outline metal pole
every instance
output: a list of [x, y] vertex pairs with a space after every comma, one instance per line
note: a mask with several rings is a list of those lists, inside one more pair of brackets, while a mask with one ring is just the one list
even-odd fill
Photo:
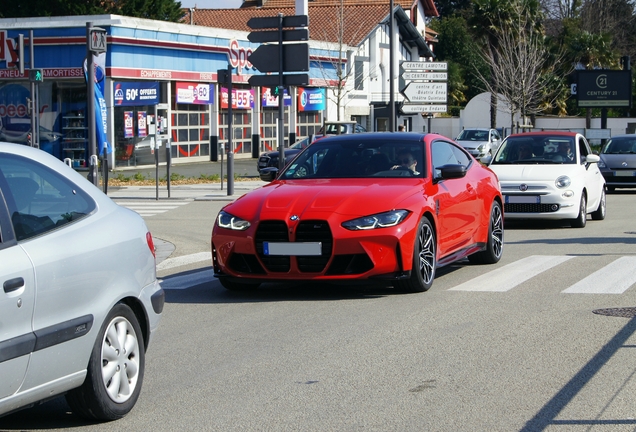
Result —
[[227, 163], [228, 180], [227, 187], [227, 195], [230, 196], [234, 194], [234, 182], [233, 178], [234, 172], [234, 151], [232, 139], [233, 139], [233, 100], [232, 93], [233, 89], [232, 80], [232, 68], [231, 64], [228, 64], [228, 130], [228, 143], [227, 154], [228, 158]]
[[283, 55], [283, 13], [278, 13], [279, 23], [278, 27], [279, 33], [279, 74], [278, 97], [278, 132], [277, 137], [278, 141], [279, 161], [279, 170], [282, 171], [285, 166], [284, 141], [284, 99], [283, 94], [284, 90], [283, 71], [284, 66]]
[[96, 186], [98, 186], [97, 158], [95, 114], [95, 93], [94, 86], [95, 78], [93, 60], [93, 54], [90, 50], [90, 34], [93, 26], [91, 22], [86, 22], [86, 50], [87, 84], [87, 112], [86, 119], [88, 128], [89, 174], [89, 180]]
[[[32, 80], [30, 84], [31, 98], [31, 146], [39, 148], [39, 128], [37, 119], [39, 115], [39, 103], [36, 83]], [[30, 67], [29, 76], [31, 76], [31, 71], [35, 68], [34, 61], [34, 45], [33, 41], [34, 39], [33, 30], [29, 30], [29, 46], [30, 58], [29, 65]], [[21, 62], [24, 62], [24, 59], [20, 59]]]
[[394, 4], [393, 0], [390, 0], [389, 30], [390, 35], [389, 66], [390, 95], [389, 105], [390, 103], [389, 128], [390, 133], [395, 131], [396, 116], [395, 109], [395, 98], [394, 91], [395, 93], [394, 72], [394, 59], [395, 55], [394, 38]]

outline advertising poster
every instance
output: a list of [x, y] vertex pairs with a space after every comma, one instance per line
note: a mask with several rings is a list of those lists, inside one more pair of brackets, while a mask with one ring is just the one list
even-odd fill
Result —
[[[262, 107], [278, 107], [278, 97], [272, 95], [273, 89], [268, 87], [261, 87], [262, 101]], [[286, 88], [284, 91], [284, 106], [291, 106], [291, 97], [288, 93]]]
[[[249, 109], [254, 108], [254, 89], [233, 89], [232, 94], [232, 109]], [[228, 109], [228, 88], [221, 88], [221, 109]]]
[[188, 104], [214, 104], [214, 95], [215, 89], [213, 85], [202, 83], [194, 83], [176, 82], [176, 93], [177, 103]]
[[138, 136], [141, 137], [146, 137], [147, 135], [147, 113], [144, 111], [139, 111], [137, 116], [138, 118]]
[[298, 87], [298, 112], [307, 111], [320, 111], [325, 110], [326, 106], [326, 93], [325, 89], [314, 88], [310, 89]]
[[124, 114], [124, 137], [126, 138], [130, 138], [134, 136], [133, 113], [132, 111], [125, 111]]

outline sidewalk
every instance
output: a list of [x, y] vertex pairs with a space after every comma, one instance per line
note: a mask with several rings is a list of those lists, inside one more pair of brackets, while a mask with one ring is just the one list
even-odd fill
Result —
[[[189, 178], [197, 178], [214, 175], [223, 176], [223, 183], [219, 182], [187, 185], [171, 185], [169, 194], [166, 185], [159, 185], [158, 190], [156, 186], [108, 186], [107, 195], [112, 198], [127, 199], [185, 199], [231, 201], [254, 189], [265, 185], [267, 183], [260, 180], [257, 166], [257, 160], [252, 158], [234, 158], [234, 175], [239, 176], [240, 180], [233, 179], [233, 194], [228, 196], [227, 161], [222, 162], [199, 161], [174, 163], [170, 168], [171, 176], [177, 175]], [[154, 183], [155, 177], [166, 178], [167, 168], [165, 163], [157, 168], [151, 165], [134, 167], [116, 168], [109, 173], [109, 178], [115, 178], [120, 174], [130, 177], [138, 173]], [[87, 175], [86, 170], [82, 174]]]
[[214, 201], [233, 201], [239, 197], [250, 191], [268, 184], [260, 180], [235, 180], [233, 183], [233, 194], [228, 196], [228, 186], [227, 181], [223, 181], [223, 187], [221, 190], [221, 183], [212, 183], [185, 185], [171, 185], [169, 194], [166, 185], [152, 186], [126, 186], [108, 187], [107, 194], [110, 198], [117, 199], [157, 199], [161, 200], [170, 199], [188, 199]]

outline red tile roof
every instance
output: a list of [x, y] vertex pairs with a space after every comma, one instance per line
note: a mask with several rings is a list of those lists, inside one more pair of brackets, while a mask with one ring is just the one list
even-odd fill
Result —
[[[309, 33], [311, 39], [330, 42], [338, 42], [342, 39], [344, 43], [350, 46], [358, 46], [389, 14], [389, 0], [311, 0], [308, 4], [309, 8]], [[195, 9], [191, 20], [189, 8], [182, 22], [203, 26], [250, 32], [251, 30], [247, 25], [247, 21], [253, 17], [265, 17], [274, 16], [278, 13], [288, 16], [295, 15], [295, 0], [262, 0], [263, 6], [257, 7], [259, 0], [245, 0], [240, 9]], [[394, 6], [401, 5], [407, 12], [414, 2], [420, 1], [437, 15], [437, 11], [432, 0], [394, 0]], [[342, 19], [345, 25], [339, 26], [339, 12], [342, 12]], [[340, 27], [344, 27], [344, 33], [341, 39], [338, 34]], [[344, 7], [340, 7], [342, 1]]]

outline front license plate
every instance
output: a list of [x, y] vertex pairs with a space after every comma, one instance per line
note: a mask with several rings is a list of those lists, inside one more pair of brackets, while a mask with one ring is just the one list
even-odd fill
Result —
[[615, 176], [628, 177], [633, 177], [634, 175], [634, 171], [616, 171], [615, 174]]
[[278, 243], [274, 242], [263, 242], [263, 249], [264, 255], [302, 256], [320, 256], [322, 253], [322, 247], [320, 242], [297, 242], [293, 243], [287, 242]]
[[539, 204], [541, 203], [540, 196], [530, 195], [525, 196], [513, 195], [506, 195], [505, 198], [505, 202], [508, 203], [521, 203], [528, 204], [526, 203], [535, 204]]

